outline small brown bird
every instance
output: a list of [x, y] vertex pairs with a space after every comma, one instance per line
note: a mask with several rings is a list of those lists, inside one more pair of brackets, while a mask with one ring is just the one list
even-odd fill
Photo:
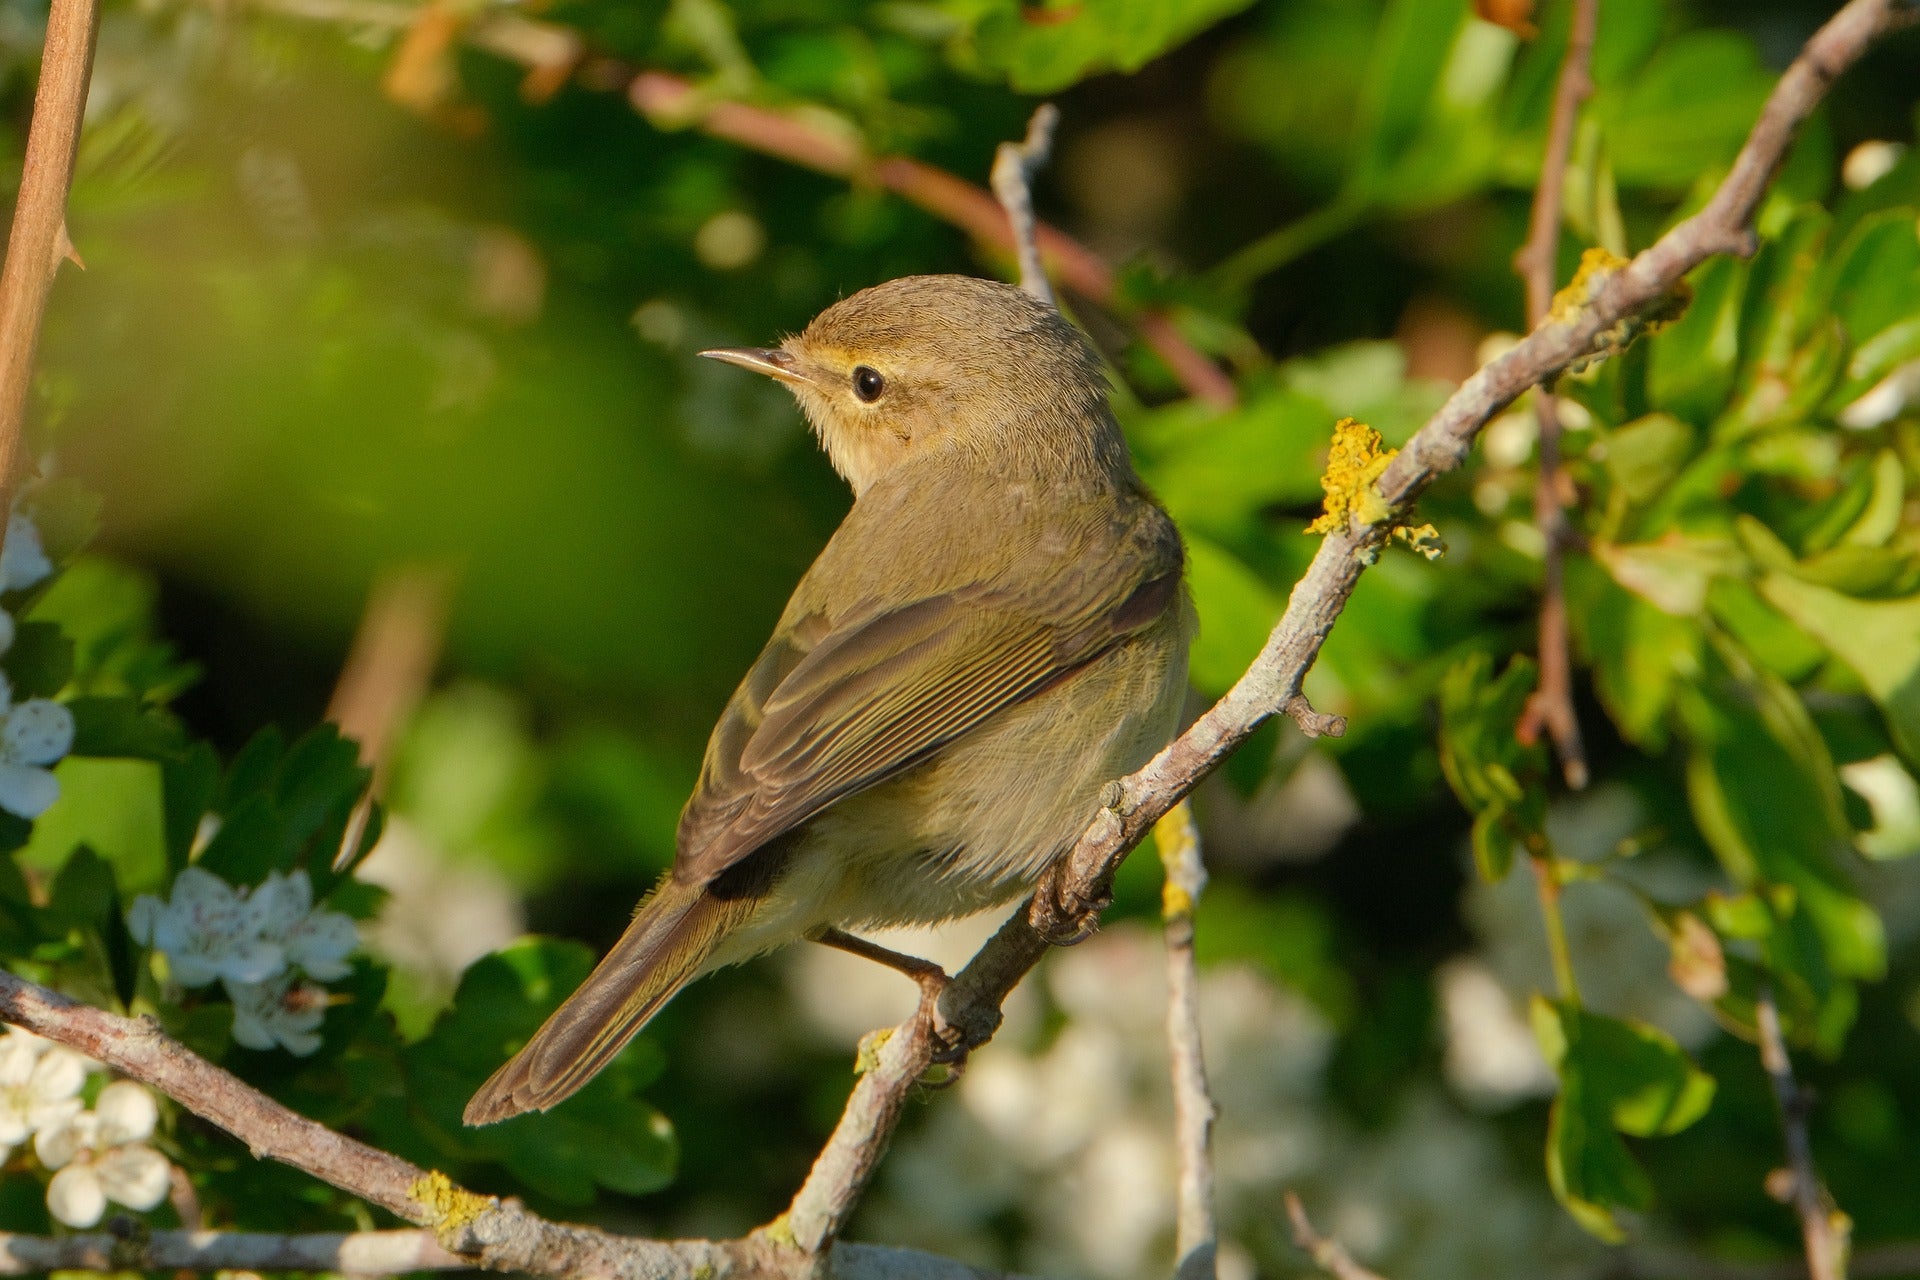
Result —
[[945, 921], [1013, 900], [1069, 849], [1097, 813], [1104, 784], [1137, 768], [1171, 737], [1183, 696], [1192, 613], [1182, 584], [1183, 550], [1177, 530], [1135, 476], [1095, 358], [1082, 336], [1052, 308], [1010, 285], [956, 276], [918, 276], [872, 287], [836, 304], [779, 347], [702, 352], [776, 378], [791, 388], [856, 501], [796, 590], [769, 642], [722, 714], [679, 826], [675, 862], [601, 965], [467, 1105], [465, 1121], [480, 1125], [556, 1104], [588, 1082], [687, 981], [795, 940], [809, 937], [893, 963], [926, 984], [941, 981], [933, 967], [885, 952], [839, 931]]

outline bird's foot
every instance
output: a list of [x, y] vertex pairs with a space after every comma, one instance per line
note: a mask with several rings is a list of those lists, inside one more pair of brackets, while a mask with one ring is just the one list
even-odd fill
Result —
[[950, 1022], [941, 1010], [940, 1001], [952, 980], [940, 966], [930, 961], [898, 952], [828, 926], [809, 934], [811, 940], [880, 963], [912, 979], [921, 988], [916, 1016], [928, 1029], [934, 1063], [950, 1069], [941, 1083], [950, 1083], [964, 1067], [967, 1056], [976, 1041], [962, 1028]]
[[1101, 915], [1112, 902], [1111, 884], [1104, 880], [1089, 891], [1070, 884], [1065, 864], [1056, 864], [1043, 878], [1036, 888], [1029, 910], [1029, 922], [1044, 941], [1055, 946], [1072, 946], [1087, 939], [1097, 930]]

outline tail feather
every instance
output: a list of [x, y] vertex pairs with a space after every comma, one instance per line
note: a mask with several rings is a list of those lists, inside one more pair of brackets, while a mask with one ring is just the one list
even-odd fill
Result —
[[463, 1113], [467, 1125], [487, 1125], [530, 1110], [546, 1110], [573, 1094], [603, 1068], [680, 988], [700, 973], [705, 960], [722, 937], [752, 912], [752, 900], [721, 900], [701, 888], [679, 884], [669, 878], [643, 902], [624, 934], [581, 986], [546, 1021], [527, 1044], [477, 1091]]

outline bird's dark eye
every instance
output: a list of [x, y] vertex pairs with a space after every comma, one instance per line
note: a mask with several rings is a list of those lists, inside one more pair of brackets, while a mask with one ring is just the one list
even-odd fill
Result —
[[852, 373], [852, 383], [856, 396], [865, 403], [872, 403], [878, 400], [885, 390], [885, 380], [879, 372], [869, 366], [856, 366]]

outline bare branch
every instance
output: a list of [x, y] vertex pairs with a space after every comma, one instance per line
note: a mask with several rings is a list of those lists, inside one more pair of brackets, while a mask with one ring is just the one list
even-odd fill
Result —
[[1812, 1280], [1845, 1280], [1847, 1273], [1848, 1232], [1844, 1216], [1831, 1208], [1815, 1164], [1808, 1127], [1811, 1099], [1795, 1079], [1772, 990], [1762, 986], [1755, 1006], [1761, 1057], [1781, 1114], [1789, 1166], [1782, 1200], [1790, 1204], [1799, 1216], [1807, 1264]]
[[1060, 112], [1051, 104], [1043, 103], [1034, 111], [1023, 143], [1000, 143], [991, 173], [991, 186], [1008, 219], [1019, 264], [1021, 288], [1050, 305], [1057, 307], [1035, 237], [1036, 223], [1030, 189], [1031, 178], [1048, 160]]
[[1285, 1193], [1285, 1201], [1295, 1244], [1309, 1255], [1317, 1266], [1337, 1280], [1383, 1280], [1378, 1274], [1358, 1264], [1337, 1241], [1322, 1236], [1313, 1228], [1298, 1194], [1290, 1190]]
[[[0, 268], [0, 497], [11, 493], [17, 471], [33, 363], [48, 294], [61, 262], [74, 254], [65, 226], [66, 208], [89, 83], [98, 18], [97, 0], [53, 0], [49, 13], [40, 75], [29, 129], [21, 180], [4, 263]], [[0, 519], [0, 537], [4, 536], [4, 519]]]
[[0, 1275], [25, 1275], [60, 1270], [113, 1272], [175, 1270], [320, 1271], [372, 1276], [427, 1271], [472, 1269], [474, 1262], [443, 1249], [431, 1230], [414, 1229], [332, 1234], [285, 1235], [193, 1230], [85, 1234], [49, 1238], [0, 1232]]
[[1183, 799], [1155, 827], [1156, 839], [1165, 869], [1162, 910], [1167, 951], [1167, 1026], [1172, 1086], [1177, 1167], [1176, 1203], [1175, 1280], [1211, 1280], [1217, 1273], [1218, 1234], [1210, 1134], [1217, 1115], [1206, 1076], [1199, 1011], [1198, 976], [1195, 955], [1195, 913], [1207, 879], [1190, 805]]
[[[1540, 681], [1522, 722], [1523, 737], [1545, 728], [1569, 786], [1583, 789], [1589, 775], [1572, 695], [1572, 674], [1564, 590], [1564, 560], [1571, 538], [1561, 486], [1560, 458], [1563, 428], [1557, 397], [1545, 384], [1534, 392], [1539, 426], [1540, 461], [1535, 493], [1536, 520], [1545, 542], [1539, 637]], [[1565, 179], [1579, 110], [1592, 91], [1589, 67], [1596, 29], [1598, 0], [1573, 0], [1569, 41], [1557, 84], [1542, 169], [1533, 204], [1528, 239], [1515, 258], [1515, 267], [1526, 285], [1528, 325], [1537, 326], [1547, 318], [1556, 285], [1556, 269]]]
[[[678, 1280], [813, 1275], [815, 1260], [766, 1233], [738, 1241], [652, 1241], [547, 1221], [514, 1201], [476, 1195], [435, 1174], [300, 1116], [166, 1036], [151, 1019], [131, 1020], [76, 1002], [0, 969], [0, 1019], [72, 1048], [162, 1092], [187, 1109], [243, 1140], [255, 1157], [287, 1163], [433, 1233], [441, 1248], [475, 1266], [534, 1273], [560, 1280]], [[831, 1275], [865, 1280], [988, 1280], [1001, 1274], [917, 1251], [842, 1243], [828, 1255]], [[145, 1264], [114, 1262], [112, 1269], [138, 1269]], [[154, 1268], [195, 1265], [165, 1261]], [[181, 1236], [206, 1239], [205, 1233], [189, 1232]]]

